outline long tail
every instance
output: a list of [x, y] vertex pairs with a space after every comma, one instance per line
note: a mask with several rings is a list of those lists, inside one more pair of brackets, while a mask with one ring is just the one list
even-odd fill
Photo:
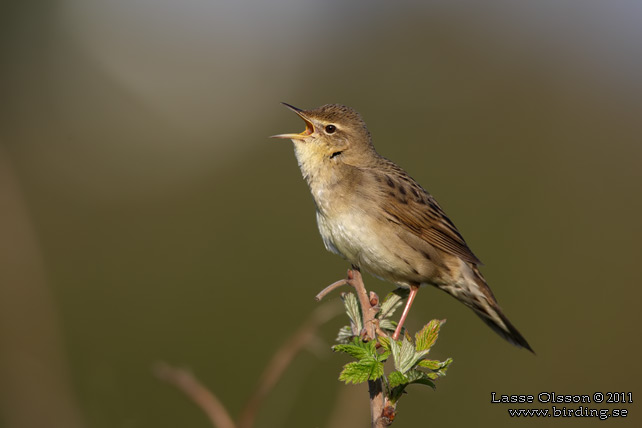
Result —
[[514, 345], [525, 348], [534, 354], [534, 351], [523, 336], [521, 334], [512, 324], [495, 303], [489, 310], [485, 309], [480, 310], [474, 307], [472, 308], [478, 316], [492, 329], [502, 337]]
[[525, 348], [531, 352], [535, 353], [526, 340], [502, 312], [492, 292], [476, 266], [465, 263], [471, 269], [463, 275], [465, 279], [464, 284], [458, 284], [458, 286], [439, 287], [453, 296], [470, 308], [492, 329], [503, 338], [514, 345]]

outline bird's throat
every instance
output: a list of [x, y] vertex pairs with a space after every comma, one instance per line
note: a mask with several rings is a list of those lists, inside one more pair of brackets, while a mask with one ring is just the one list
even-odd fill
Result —
[[319, 211], [326, 212], [331, 209], [330, 192], [340, 184], [345, 174], [343, 165], [333, 160], [326, 154], [304, 142], [295, 142], [295, 155], [302, 174], [308, 185]]

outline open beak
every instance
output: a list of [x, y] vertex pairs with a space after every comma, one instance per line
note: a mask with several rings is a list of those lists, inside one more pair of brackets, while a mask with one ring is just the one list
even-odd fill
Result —
[[274, 135], [269, 138], [295, 139], [303, 140], [314, 132], [314, 126], [312, 122], [305, 116], [304, 111], [291, 105], [286, 103], [281, 103], [293, 111], [299, 116], [303, 119], [306, 124], [306, 129], [302, 132], [298, 134], [293, 133], [283, 134]]

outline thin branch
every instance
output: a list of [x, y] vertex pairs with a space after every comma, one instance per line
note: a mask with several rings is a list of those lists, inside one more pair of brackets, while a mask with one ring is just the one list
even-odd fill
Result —
[[315, 309], [308, 319], [295, 333], [274, 355], [269, 363], [264, 370], [254, 392], [243, 409], [239, 418], [238, 428], [253, 428], [258, 412], [267, 395], [274, 387], [294, 358], [300, 351], [304, 347], [315, 338], [316, 331], [318, 327], [337, 315], [341, 312], [341, 307], [333, 304], [326, 304]]
[[[339, 286], [348, 283], [355, 289], [360, 303], [366, 336], [368, 340], [376, 340], [376, 335], [378, 327], [378, 323], [375, 317], [379, 309], [377, 305], [379, 298], [373, 295], [372, 302], [366, 289], [360, 272], [355, 269], [348, 271], [348, 278], [344, 280], [338, 281], [326, 288], [317, 297], [322, 294], [322, 297]], [[383, 382], [382, 378], [372, 381], [368, 381], [371, 412], [371, 422], [373, 428], [383, 428], [390, 425], [389, 419], [384, 416], [384, 403]]]
[[158, 378], [167, 382], [173, 385], [180, 390], [200, 407], [208, 417], [213, 426], [219, 428], [235, 428], [237, 427], [224, 406], [216, 396], [207, 388], [198, 381], [190, 372], [185, 369], [173, 367], [166, 363], [160, 362], [154, 366], [154, 372]]
[[367, 332], [367, 336], [369, 340], [376, 340], [376, 320], [375, 316], [378, 311], [377, 307], [371, 305], [369, 294], [364, 285], [361, 273], [357, 270], [353, 270], [348, 273], [348, 282], [355, 288], [360, 304], [362, 310], [364, 327]]
[[14, 427], [58, 426], [69, 428], [79, 428], [87, 425], [83, 419], [71, 381], [70, 364], [64, 344], [61, 323], [61, 302], [56, 299], [49, 272], [43, 259], [43, 249], [40, 235], [27, 196], [12, 152], [9, 139], [4, 140], [0, 137], [0, 261], [0, 379], [0, 412], [3, 426]]
[[[372, 306], [360, 272], [357, 270], [352, 270], [353, 277], [350, 282], [357, 292], [362, 310], [364, 327], [370, 340], [376, 340], [376, 329], [377, 325], [375, 316], [377, 312], [377, 308]], [[384, 407], [383, 380], [380, 378], [373, 381], [368, 381], [370, 401], [372, 428], [378, 428], [387, 426], [386, 422], [382, 416]]]
[[201, 383], [187, 370], [173, 367], [162, 362], [155, 365], [154, 372], [158, 378], [172, 384], [198, 405], [208, 416], [213, 426], [217, 428], [253, 428], [258, 412], [268, 393], [272, 390], [294, 358], [301, 350], [316, 338], [316, 331], [318, 327], [341, 312], [340, 306], [333, 304], [326, 304], [314, 310], [303, 325], [278, 349], [265, 369], [254, 392], [248, 400], [242, 411], [237, 425], [233, 420], [217, 396]]
[[318, 301], [322, 300], [326, 295], [338, 288], [349, 283], [347, 279], [343, 279], [338, 281], [337, 281], [330, 285], [325, 288], [315, 296], [315, 300]]

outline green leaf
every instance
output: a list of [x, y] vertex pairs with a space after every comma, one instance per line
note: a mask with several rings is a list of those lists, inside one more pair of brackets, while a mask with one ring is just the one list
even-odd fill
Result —
[[401, 348], [397, 341], [390, 339], [389, 342], [391, 353], [393, 357], [393, 361], [396, 369], [399, 370], [399, 364], [400, 358]]
[[447, 320], [433, 320], [424, 326], [422, 330], [415, 334], [416, 350], [419, 351], [429, 351], [432, 346], [433, 346], [437, 339], [440, 328]]
[[388, 398], [393, 404], [397, 402], [403, 394], [407, 386], [411, 384], [422, 384], [435, 388], [435, 386], [427, 374], [419, 370], [412, 369], [405, 374], [393, 370], [388, 376], [387, 393]]
[[441, 362], [437, 360], [433, 360], [423, 359], [418, 364], [418, 366], [426, 368], [433, 370], [437, 370], [441, 368], [442, 362]]
[[436, 385], [429, 379], [419, 379], [412, 382], [410, 383], [415, 384], [422, 384], [431, 387], [432, 389], [436, 389]]
[[356, 362], [352, 362], [345, 365], [339, 377], [339, 380], [344, 381], [346, 384], [351, 383], [355, 384], [362, 383], [368, 380], [375, 380], [381, 377], [384, 373], [383, 364], [373, 358], [368, 357]]
[[443, 372], [443, 375], [445, 375], [445, 373], [449, 366], [452, 364], [453, 360], [450, 356], [449, 358], [442, 362], [442, 366], [439, 370]]
[[400, 399], [404, 392], [407, 385], [405, 383], [389, 389], [387, 395], [389, 400], [393, 405]]
[[427, 373], [416, 369], [414, 370], [410, 370], [406, 375], [408, 380], [408, 384], [421, 384], [429, 386], [434, 389], [435, 385], [430, 378]]
[[399, 356], [399, 365], [398, 370], [404, 373], [411, 369], [414, 364], [415, 356], [415, 350], [413, 344], [408, 340], [404, 337], [402, 341], [401, 348]]
[[359, 304], [357, 298], [353, 293], [349, 292], [350, 293], [344, 293], [342, 297], [346, 311], [349, 317], [354, 328], [353, 331], [360, 332], [363, 330], [363, 320]]
[[391, 351], [391, 347], [390, 342], [391, 344], [391, 339], [388, 337], [378, 336], [378, 341], [384, 351], [388, 351], [389, 352]]
[[419, 367], [427, 368], [435, 372], [440, 376], [444, 376], [448, 367], [452, 362], [452, 358], [448, 358], [448, 359], [442, 362], [435, 360], [431, 360], [425, 359], [420, 361], [418, 364]]
[[333, 351], [338, 352], [343, 352], [348, 354], [355, 358], [355, 359], [360, 360], [368, 356], [367, 350], [361, 347], [351, 344], [340, 344], [332, 347]]
[[402, 373], [405, 373], [413, 367], [418, 361], [422, 359], [426, 352], [424, 351], [417, 353], [412, 343], [405, 337], [400, 341], [401, 345], [397, 342], [393, 340], [390, 340], [390, 346], [394, 361], [395, 368]]
[[349, 383], [358, 384], [367, 381], [370, 375], [370, 366], [365, 366], [359, 362], [352, 362], [345, 365], [341, 373], [340, 372], [339, 380], [343, 381], [347, 384]]
[[[405, 391], [407, 386], [412, 384], [427, 385], [434, 389], [435, 385], [426, 375], [426, 374], [419, 370], [411, 370], [405, 375], [398, 372], [392, 372], [388, 377], [388, 391], [387, 396], [391, 403], [394, 404], [399, 400]], [[395, 383], [391, 382], [391, 376]]]
[[345, 343], [349, 343], [354, 336], [354, 335], [350, 326], [343, 326], [339, 331], [336, 339], [335, 339], [337, 342], [345, 344]]
[[405, 375], [398, 371], [393, 371], [387, 376], [389, 388], [393, 388], [400, 385], [405, 384], [406, 384], [410, 381], [408, 379]]
[[364, 342], [358, 338], [354, 338], [352, 342], [348, 344], [341, 344], [333, 346], [333, 350], [337, 352], [343, 352], [348, 354], [359, 360], [366, 358], [376, 358], [379, 356], [376, 350], [376, 342], [372, 341]]
[[387, 319], [385, 319], [380, 321], [379, 325], [382, 330], [392, 333], [396, 330], [397, 323], [398, 322]]
[[[382, 362], [384, 362], [389, 358], [391, 354], [390, 343], [390, 338], [386, 337], [378, 336], [378, 344], [380, 345], [382, 352], [378, 355], [377, 359]], [[376, 343], [375, 345], [375, 351], [376, 349]]]
[[[381, 309], [377, 315], [378, 319], [382, 321], [392, 316], [398, 307], [402, 306], [403, 300], [407, 299], [409, 292], [408, 288], [399, 287], [388, 294], [384, 300], [381, 305]], [[381, 324], [380, 325], [381, 328], [385, 328]]]
[[385, 351], [385, 350], [377, 356], [378, 361], [383, 362], [388, 361], [386, 360], [390, 357], [391, 353], [390, 351]]

